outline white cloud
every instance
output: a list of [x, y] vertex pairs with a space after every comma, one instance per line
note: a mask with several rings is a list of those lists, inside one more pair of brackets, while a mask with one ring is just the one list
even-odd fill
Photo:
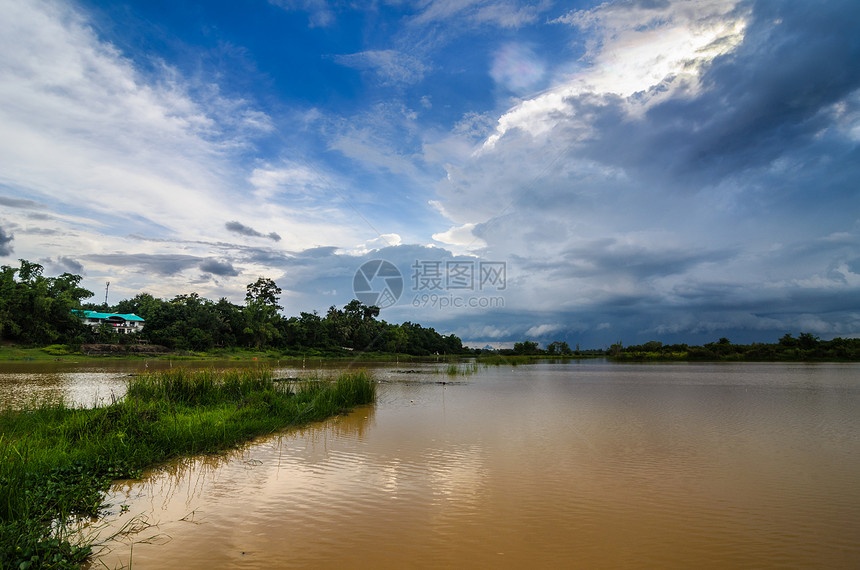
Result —
[[[242, 102], [224, 99], [212, 88], [206, 101], [193, 100], [175, 71], [163, 65], [155, 77], [144, 77], [113, 46], [100, 42], [83, 17], [64, 5], [51, 2], [6, 3], [0, 30], [3, 65], [0, 69], [0, 123], [5, 134], [0, 143], [2, 182], [50, 203], [83, 204], [116, 220], [144, 216], [172, 226], [177, 233], [198, 234], [207, 226], [196, 221], [217, 215], [224, 189], [221, 177], [230, 177], [222, 163], [224, 152], [241, 144], [245, 136], [259, 130], [266, 119]], [[221, 123], [221, 114], [240, 117]], [[193, 211], [194, 216], [173, 225], [175, 219], [183, 218]], [[250, 121], [241, 118], [246, 110]]]
[[[153, 294], [177, 294], [199, 278], [198, 262], [153, 284], [139, 266], [119, 267], [103, 260], [126, 259], [121, 255], [180, 255], [233, 262], [236, 269], [214, 281], [208, 277], [196, 287], [200, 294], [217, 296], [243, 290], [250, 277], [271, 272], [265, 261], [252, 260], [249, 252], [231, 244], [236, 236], [224, 227], [230, 220], [242, 220], [283, 238], [276, 246], [287, 250], [301, 250], [320, 245], [343, 245], [358, 242], [367, 229], [342, 212], [348, 209], [309, 166], [288, 162], [259, 165], [250, 175], [242, 162], [258, 136], [272, 132], [272, 119], [245, 99], [225, 97], [212, 77], [188, 78], [167, 63], [156, 61], [146, 73], [116, 47], [100, 39], [82, 12], [65, 3], [39, 0], [20, 2], [0, 0], [0, 132], [0, 183], [11, 201], [24, 199], [48, 205], [39, 215], [51, 217], [52, 232], [46, 234], [21, 217], [14, 244], [16, 254], [29, 259], [43, 258], [46, 252], [85, 252], [116, 257], [94, 257], [85, 266], [92, 279], [108, 277], [133, 295], [145, 286]], [[282, 199], [287, 192], [314, 199], [310, 204]], [[265, 254], [277, 257], [277, 249]]]
[[254, 187], [256, 197], [260, 199], [272, 199], [284, 194], [294, 197], [301, 196], [318, 199], [323, 198], [328, 199], [325, 182], [317, 172], [308, 167], [286, 161], [280, 165], [265, 165], [253, 170], [248, 180]]
[[330, 3], [325, 0], [268, 0], [271, 4], [290, 11], [303, 11], [308, 13], [308, 18], [310, 27], [326, 27], [332, 25], [335, 20], [335, 13], [332, 11]]
[[352, 249], [347, 252], [349, 255], [358, 256], [365, 255], [371, 252], [387, 247], [398, 246], [402, 244], [402, 240], [401, 236], [395, 233], [390, 233], [386, 234], [382, 234], [375, 238], [370, 239]]
[[462, 249], [469, 250], [478, 249], [486, 246], [486, 242], [472, 233], [477, 224], [471, 223], [467, 223], [460, 226], [455, 226], [444, 232], [433, 234], [432, 238], [437, 241], [448, 245], [455, 246], [455, 249]]
[[544, 78], [546, 66], [529, 47], [520, 43], [509, 43], [499, 49], [494, 55], [490, 73], [496, 83], [515, 93], [522, 93], [534, 90]]
[[558, 332], [563, 329], [563, 326], [559, 324], [540, 324], [532, 327], [527, 330], [525, 334], [528, 337], [543, 337], [552, 333]]
[[548, 2], [542, 2], [536, 6], [529, 6], [519, 7], [515, 1], [503, 0], [430, 0], [422, 12], [412, 20], [412, 23], [422, 25], [445, 21], [449, 22], [455, 19], [459, 21], [464, 20], [473, 25], [487, 24], [505, 28], [517, 28], [536, 21], [539, 13], [545, 10], [548, 6]]
[[339, 64], [362, 70], [373, 70], [380, 76], [384, 84], [413, 84], [421, 81], [428, 68], [419, 60], [408, 54], [390, 49], [388, 50], [369, 50], [352, 54], [340, 55], [333, 57]]
[[[667, 3], [662, 10], [603, 4], [589, 11], [571, 13], [554, 21], [587, 29], [594, 35], [586, 66], [540, 96], [522, 102], [500, 117], [495, 133], [486, 140], [484, 148], [491, 148], [509, 131], [517, 128], [537, 137], [555, 126], [561, 118], [572, 119], [572, 111], [566, 102], [568, 98], [589, 93], [614, 95], [628, 97], [638, 92], [646, 92], [667, 78], [678, 77], [669, 85], [670, 91], [677, 89], [695, 90], [697, 70], [715, 57], [734, 49], [743, 38], [746, 14], [735, 12], [736, 0], [694, 2], [695, 6], [685, 6], [681, 3]], [[649, 105], [670, 95], [663, 89], [636, 102], [628, 111], [636, 114]]]

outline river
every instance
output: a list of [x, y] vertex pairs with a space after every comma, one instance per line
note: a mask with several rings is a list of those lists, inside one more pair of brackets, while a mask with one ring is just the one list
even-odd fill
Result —
[[[173, 568], [547, 568], [566, 567], [755, 568], [798, 567], [844, 568], [860, 566], [860, 366], [854, 364], [621, 364], [589, 360], [514, 366], [481, 366], [473, 373], [448, 377], [442, 364], [376, 364], [375, 377], [380, 380], [377, 403], [339, 418], [257, 440], [226, 456], [190, 459], [154, 470], [141, 482], [118, 482], [107, 497], [111, 507], [104, 520], [88, 529], [102, 542], [96, 567]], [[33, 379], [41, 391], [58, 390], [92, 401], [120, 391], [124, 370], [76, 372], [104, 377], [102, 387], [84, 397], [68, 376], [51, 389], [47, 377]], [[23, 387], [20, 370], [14, 382], [0, 372], [0, 388]]]

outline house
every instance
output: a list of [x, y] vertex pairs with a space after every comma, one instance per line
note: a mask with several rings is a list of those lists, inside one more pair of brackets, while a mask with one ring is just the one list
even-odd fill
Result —
[[146, 321], [135, 314], [127, 314], [107, 313], [86, 310], [82, 311], [75, 311], [76, 315], [81, 318], [82, 322], [95, 330], [103, 323], [112, 327], [117, 334], [129, 334], [136, 333], [142, 330]]

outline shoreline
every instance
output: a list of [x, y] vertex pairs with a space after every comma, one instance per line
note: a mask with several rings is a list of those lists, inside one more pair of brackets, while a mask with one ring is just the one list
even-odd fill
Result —
[[94, 546], [74, 530], [74, 520], [84, 517], [98, 517], [103, 508], [104, 493], [114, 480], [137, 479], [143, 472], [176, 457], [222, 453], [256, 437], [326, 419], [375, 401], [375, 382], [365, 371], [343, 372], [333, 381], [310, 378], [284, 382], [274, 380], [270, 369], [260, 368], [243, 370], [187, 370], [182, 368], [138, 375], [129, 380], [127, 395], [103, 407], [83, 408], [66, 406], [62, 401], [43, 401], [24, 410], [0, 410], [0, 567], [38, 567], [49, 560], [52, 568], [78, 568], [87, 562]]

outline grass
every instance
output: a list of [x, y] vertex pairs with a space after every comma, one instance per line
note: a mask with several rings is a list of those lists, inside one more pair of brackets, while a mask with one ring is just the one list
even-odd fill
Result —
[[191, 371], [179, 369], [142, 375], [130, 379], [124, 399], [102, 408], [69, 408], [61, 402], [44, 402], [24, 410], [0, 411], [0, 568], [79, 568], [91, 553], [91, 546], [67, 524], [79, 516], [97, 517], [102, 507], [103, 494], [113, 479], [138, 478], [143, 470], [176, 456], [218, 452], [262, 434], [336, 415], [352, 407], [374, 401], [376, 385], [364, 371], [343, 374], [333, 381], [317, 379], [292, 382], [276, 382], [268, 369], [217, 371], [211, 370]]
[[478, 372], [479, 368], [478, 362], [473, 361], [461, 363], [449, 362], [444, 369], [436, 369], [436, 374], [443, 373], [449, 376], [456, 376], [461, 375], [466, 376]]
[[[75, 362], [99, 362], [121, 360], [182, 360], [195, 361], [218, 360], [233, 360], [251, 363], [255, 361], [268, 362], [279, 361], [296, 362], [321, 360], [328, 362], [344, 361], [349, 362], [357, 360], [366, 361], [414, 361], [437, 360], [441, 357], [421, 356], [393, 353], [349, 351], [341, 349], [322, 350], [318, 349], [284, 350], [258, 350], [234, 347], [213, 349], [209, 351], [193, 351], [185, 350], [171, 351], [165, 354], [135, 353], [112, 355], [85, 355], [68, 345], [57, 344], [44, 347], [28, 347], [11, 343], [1, 343], [0, 348], [0, 362], [26, 362], [31, 361], [42, 362], [74, 359]], [[442, 358], [460, 358], [459, 354]]]

